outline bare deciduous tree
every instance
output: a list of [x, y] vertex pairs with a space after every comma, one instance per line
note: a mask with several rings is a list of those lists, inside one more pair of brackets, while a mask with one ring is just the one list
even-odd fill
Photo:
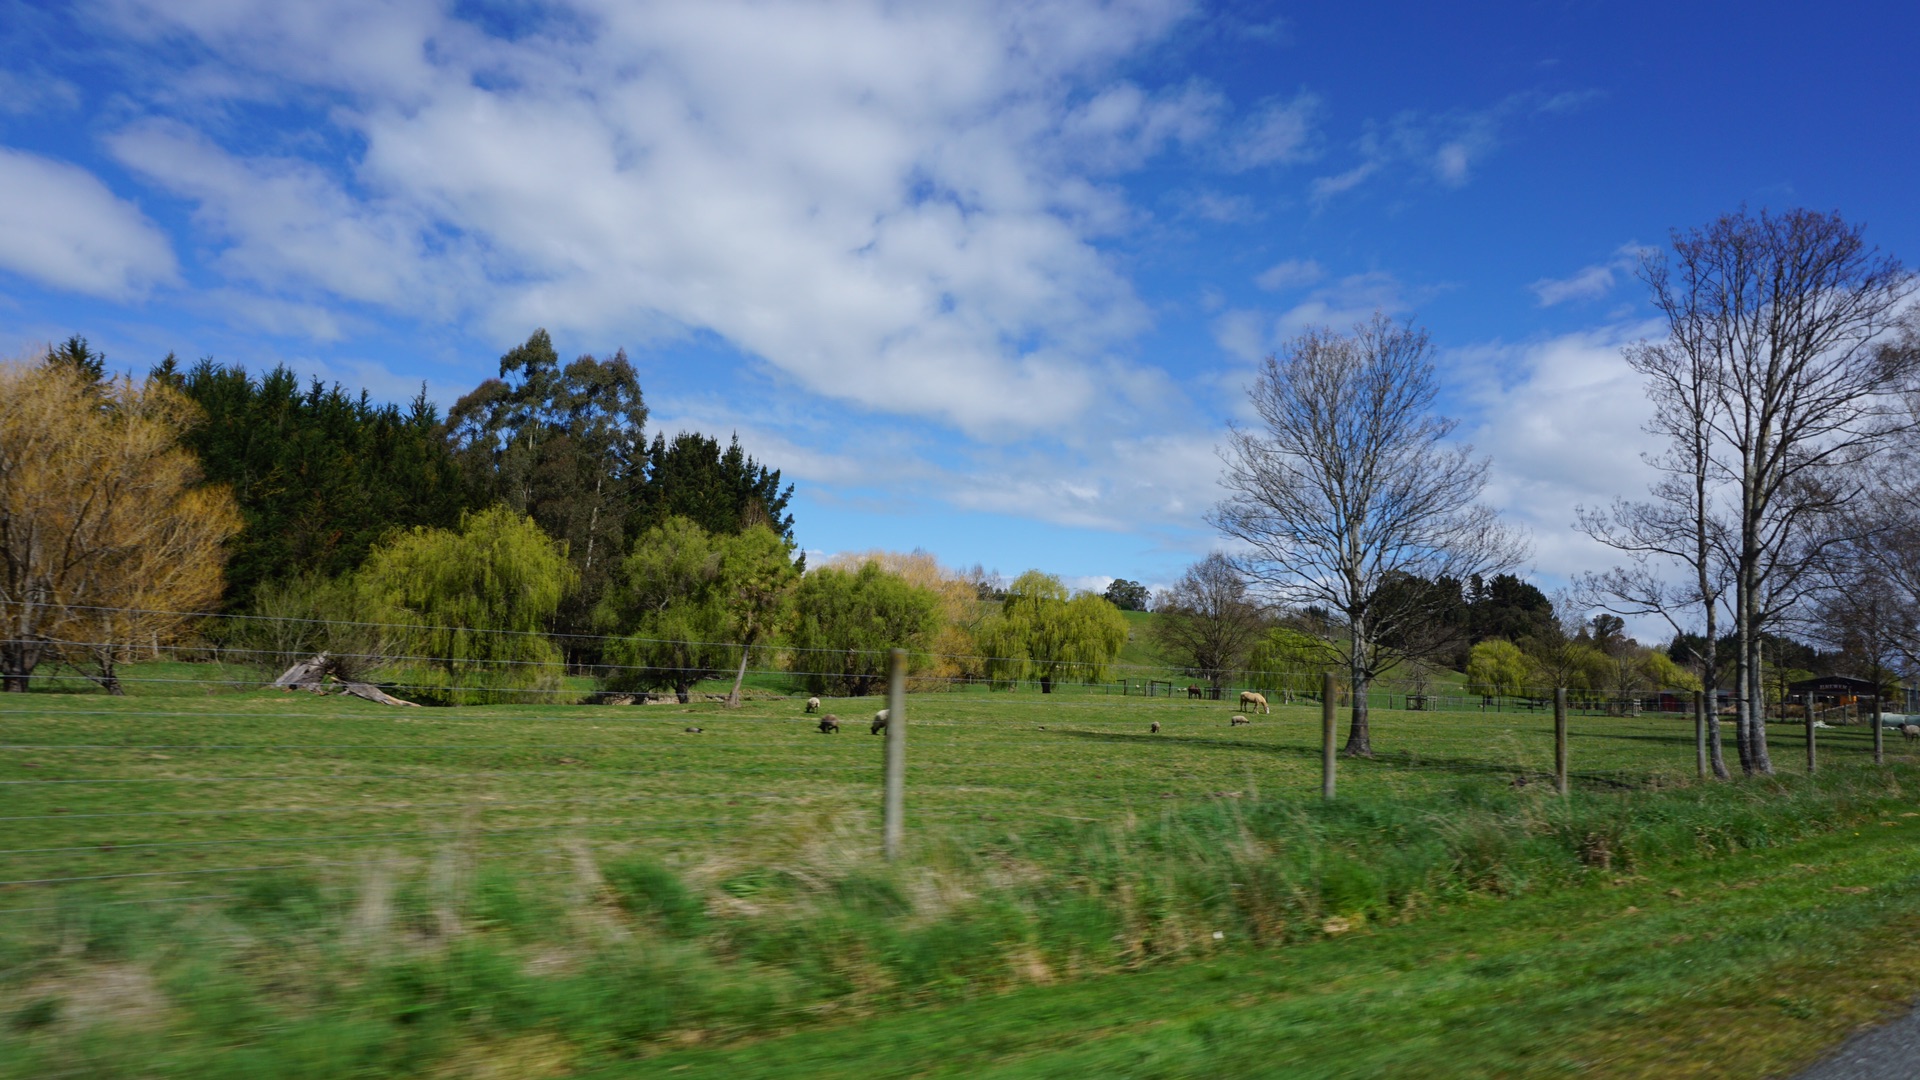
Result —
[[[1920, 363], [1920, 351], [1886, 337], [1913, 280], [1895, 259], [1867, 246], [1859, 230], [1836, 215], [1794, 210], [1779, 215], [1739, 212], [1702, 228], [1674, 234], [1671, 251], [1645, 257], [1641, 272], [1668, 327], [1667, 340], [1629, 348], [1627, 359], [1645, 376], [1657, 413], [1650, 429], [1669, 438], [1666, 452], [1655, 460], [1665, 473], [1648, 503], [1618, 503], [1609, 515], [1582, 515], [1588, 532], [1633, 556], [1639, 568], [1588, 580], [1590, 588], [1645, 611], [1699, 610], [1711, 644], [1719, 605], [1730, 591], [1736, 646], [1737, 738], [1742, 767], [1748, 774], [1772, 772], [1765, 735], [1759, 650], [1764, 627], [1815, 588], [1826, 552], [1849, 539], [1834, 513], [1860, 493], [1843, 478], [1894, 428], [1890, 396], [1908, 385]], [[1649, 564], [1665, 559], [1685, 565], [1691, 581], [1678, 589], [1666, 587]], [[1713, 665], [1703, 659], [1702, 676], [1712, 694]]]
[[1427, 334], [1378, 314], [1348, 335], [1312, 329], [1266, 360], [1248, 393], [1261, 424], [1253, 430], [1234, 428], [1222, 452], [1229, 495], [1208, 520], [1248, 549], [1234, 561], [1250, 581], [1287, 607], [1324, 607], [1341, 621], [1335, 643], [1351, 679], [1351, 723], [1345, 751], [1349, 756], [1372, 756], [1366, 695], [1373, 679], [1402, 663], [1439, 615], [1443, 589], [1392, 587], [1408, 581], [1466, 580], [1502, 572], [1521, 560], [1525, 546], [1478, 500], [1486, 482], [1487, 462], [1465, 446], [1448, 444], [1456, 423], [1432, 413], [1437, 390]]
[[1156, 616], [1151, 633], [1163, 648], [1219, 690], [1229, 671], [1238, 667], [1267, 625], [1261, 607], [1249, 596], [1245, 580], [1227, 557], [1217, 552], [1190, 566], [1174, 587], [1161, 592], [1155, 603]]

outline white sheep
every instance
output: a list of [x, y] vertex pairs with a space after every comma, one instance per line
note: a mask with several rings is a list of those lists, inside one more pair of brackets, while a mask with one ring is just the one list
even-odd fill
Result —
[[880, 709], [874, 715], [870, 729], [870, 734], [878, 735], [882, 733], [888, 725], [890, 713], [888, 709]]
[[1912, 724], [1905, 724], [1899, 729], [1906, 739], [1910, 741], [1920, 739], [1920, 725]]
[[805, 713], [810, 714], [815, 713], [819, 711], [821, 707], [821, 701], [817, 696], [808, 698], [805, 705]]
[[1250, 725], [1250, 721], [1245, 715], [1235, 714], [1230, 719], [1230, 726], [1234, 727]]

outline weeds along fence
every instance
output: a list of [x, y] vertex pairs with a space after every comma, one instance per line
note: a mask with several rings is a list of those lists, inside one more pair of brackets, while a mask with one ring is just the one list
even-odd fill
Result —
[[[30, 909], [79, 895], [114, 904], [240, 893], [274, 903], [330, 876], [428, 883], [509, 873], [575, 880], [605, 859], [631, 857], [738, 868], [726, 894], [750, 906], [759, 867], [801, 865], [823, 849], [879, 854], [886, 739], [868, 736], [881, 696], [826, 696], [821, 711], [841, 718], [838, 734], [821, 733], [791, 663], [748, 666], [749, 699], [734, 709], [707, 698], [731, 682], [705, 683], [689, 704], [584, 705], [597, 680], [580, 676], [485, 707], [402, 709], [347, 698], [263, 690], [274, 673], [263, 649], [151, 642], [120, 668], [124, 696], [111, 696], [69, 663], [0, 702], [0, 909]], [[1197, 802], [1275, 796], [1314, 798], [1324, 782], [1326, 691], [1272, 695], [1264, 712], [1231, 696], [1143, 696], [1118, 693], [1118, 683], [1056, 683], [1052, 694], [918, 675], [900, 713], [911, 735], [900, 776], [908, 851], [985, 843], [1009, 829], [1060, 828], [1147, 817]], [[1559, 787], [1605, 789], [1687, 782], [1696, 775], [1696, 725], [1691, 711], [1666, 710], [1658, 692], [1624, 700], [1569, 694], [1562, 713], [1545, 687], [1503, 699], [1431, 694], [1417, 706], [1389, 689], [1370, 700], [1371, 759], [1337, 758], [1339, 793], [1393, 796], [1481, 782], [1551, 793]], [[1784, 772], [1813, 744], [1822, 769], [1872, 761], [1874, 725], [1843, 725], [1817, 709], [1768, 726], [1774, 759]], [[410, 688], [384, 676], [447, 657], [385, 656], [372, 674], [395, 694]], [[1336, 687], [1334, 742], [1344, 748], [1350, 720]], [[504, 661], [462, 669], [488, 675], [511, 666]]]

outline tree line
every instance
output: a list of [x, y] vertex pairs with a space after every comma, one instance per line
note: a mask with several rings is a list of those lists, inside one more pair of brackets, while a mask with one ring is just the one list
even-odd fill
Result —
[[[76, 669], [115, 693], [128, 656], [204, 636], [280, 663], [326, 651], [343, 677], [377, 671], [421, 699], [450, 703], [520, 699], [556, 690], [567, 670], [607, 670], [607, 690], [671, 689], [685, 699], [695, 682], [731, 674], [736, 702], [752, 657], [804, 656], [798, 678], [815, 690], [862, 694], [874, 689], [891, 647], [941, 655], [919, 674], [944, 678], [1102, 678], [1126, 640], [1126, 624], [1104, 598], [1072, 595], [1057, 579], [1036, 570], [1008, 584], [979, 570], [950, 574], [928, 556], [867, 553], [807, 572], [779, 471], [702, 433], [646, 437], [647, 408], [634, 369], [623, 353], [562, 363], [544, 329], [502, 356], [498, 371], [440, 415], [423, 393], [403, 408], [276, 368], [258, 375], [208, 358], [186, 366], [170, 355], [140, 380], [107, 374], [106, 360], [77, 335], [37, 360], [0, 367], [0, 606], [8, 621], [0, 669], [7, 690], [23, 690], [44, 662]], [[201, 621], [196, 612], [240, 617]]]

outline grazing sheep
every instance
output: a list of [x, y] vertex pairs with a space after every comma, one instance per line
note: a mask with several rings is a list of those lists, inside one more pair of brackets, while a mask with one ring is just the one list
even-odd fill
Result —
[[694, 734], [699, 734], [703, 733], [703, 729], [696, 726], [690, 726], [684, 729], [685, 733]]
[[1235, 714], [1230, 719], [1230, 726], [1234, 727], [1250, 725], [1250, 721], [1245, 715]]
[[839, 718], [833, 714], [826, 714], [819, 721], [818, 728], [821, 733], [836, 734], [840, 731]]
[[889, 721], [889, 709], [883, 709], [876, 712], [870, 726], [870, 734], [877, 735], [885, 731]]
[[1157, 734], [1161, 729], [1161, 724], [1157, 720], [1150, 723], [1150, 733], [1153, 733]]
[[817, 697], [811, 697], [806, 701], [805, 708], [805, 713], [810, 714], [818, 712], [821, 707], [821, 700]]
[[1251, 691], [1242, 691], [1239, 700], [1241, 705], [1251, 711], [1256, 709], [1263, 713], [1269, 713], [1270, 709], [1266, 698], [1262, 694]]
[[1910, 724], [1906, 724], [1901, 727], [1901, 732], [1907, 740], [1912, 741], [1920, 738], [1920, 725]]

